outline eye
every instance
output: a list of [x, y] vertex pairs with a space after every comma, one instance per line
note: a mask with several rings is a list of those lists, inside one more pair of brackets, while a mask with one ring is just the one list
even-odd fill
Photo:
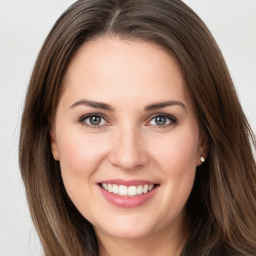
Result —
[[170, 115], [164, 114], [159, 114], [155, 115], [153, 118], [152, 117], [148, 123], [150, 125], [164, 127], [168, 126], [168, 125], [176, 123], [176, 118]]
[[91, 127], [96, 128], [100, 128], [102, 126], [107, 125], [107, 122], [103, 116], [99, 114], [89, 114], [91, 115], [86, 115], [81, 117], [78, 121], [85, 125]]

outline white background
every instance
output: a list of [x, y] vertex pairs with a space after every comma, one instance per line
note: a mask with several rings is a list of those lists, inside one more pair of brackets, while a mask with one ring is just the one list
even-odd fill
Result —
[[[25, 197], [24, 189], [21, 179], [18, 166], [18, 146], [20, 121], [26, 89], [37, 54], [48, 32], [61, 13], [74, 1], [68, 0], [0, 0], [0, 168], [0, 256], [29, 256], [42, 255], [39, 242], [30, 219]], [[256, 130], [256, 82], [256, 0], [183, 0], [192, 7], [207, 24], [217, 41], [223, 53], [236, 86], [242, 105], [255, 133]]]

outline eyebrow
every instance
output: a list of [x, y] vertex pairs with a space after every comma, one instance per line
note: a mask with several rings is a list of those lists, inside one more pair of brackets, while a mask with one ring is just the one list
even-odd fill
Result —
[[114, 111], [114, 109], [109, 105], [105, 103], [92, 101], [90, 100], [82, 99], [78, 101], [71, 105], [70, 108], [74, 108], [78, 106], [84, 105], [85, 106], [93, 107], [93, 108], [106, 110], [110, 111]]
[[[91, 100], [81, 99], [70, 106], [70, 108], [74, 108], [82, 105], [92, 107], [97, 109], [101, 109], [110, 111], [114, 111], [114, 108], [109, 105], [105, 103], [92, 101]], [[149, 105], [144, 108], [145, 111], [149, 111], [166, 107], [171, 106], [180, 106], [186, 110], [186, 108], [185, 104], [179, 101], [172, 100], [170, 101], [156, 103]]]
[[149, 105], [145, 107], [145, 111], [149, 111], [162, 108], [170, 106], [181, 106], [185, 111], [186, 109], [186, 105], [183, 103], [179, 101], [172, 100], [170, 101], [162, 102]]

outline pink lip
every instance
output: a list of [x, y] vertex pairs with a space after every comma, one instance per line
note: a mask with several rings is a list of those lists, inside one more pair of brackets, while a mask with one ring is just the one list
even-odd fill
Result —
[[[154, 196], [154, 195], [157, 191], [159, 187], [159, 186], [154, 187], [154, 189], [149, 192], [144, 194], [138, 195], [132, 197], [126, 196], [120, 196], [117, 194], [116, 194], [109, 192], [103, 188], [99, 184], [99, 188], [105, 198], [106, 199], [111, 203], [116, 206], [126, 208], [132, 208], [137, 207], [145, 203]], [[116, 184], [118, 183], [113, 183]]]
[[101, 181], [97, 184], [107, 183], [105, 184], [113, 184], [129, 186], [135, 186], [149, 184], [147, 185], [156, 184], [154, 183], [149, 181], [143, 180], [131, 180], [115, 179], [110, 179], [112, 180], [107, 180]]

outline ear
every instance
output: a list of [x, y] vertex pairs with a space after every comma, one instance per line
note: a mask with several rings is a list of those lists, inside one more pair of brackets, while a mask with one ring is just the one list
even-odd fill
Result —
[[203, 129], [200, 129], [199, 139], [198, 143], [197, 158], [197, 166], [199, 166], [203, 163], [202, 158], [206, 160], [206, 159], [208, 155], [208, 137], [206, 133]]
[[56, 141], [56, 136], [55, 132], [53, 128], [51, 128], [50, 132], [51, 148], [53, 156], [53, 158], [57, 161], [59, 160], [59, 156], [58, 149]]

